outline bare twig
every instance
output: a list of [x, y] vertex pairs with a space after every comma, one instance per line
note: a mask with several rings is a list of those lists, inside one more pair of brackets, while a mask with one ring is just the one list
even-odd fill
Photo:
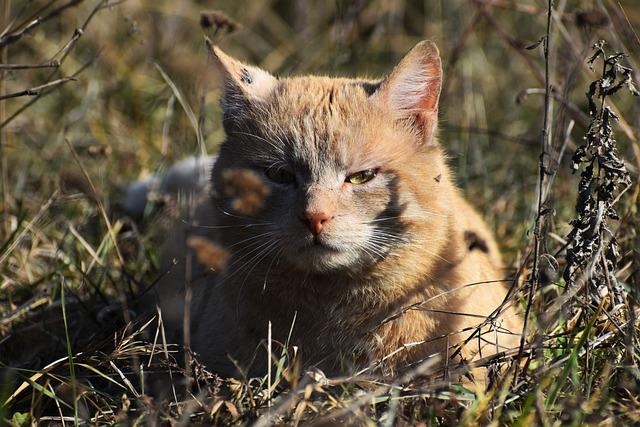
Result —
[[[101, 10], [107, 7], [115, 4], [119, 4], [119, 2], [112, 3], [108, 0], [101, 0], [91, 11], [81, 26], [75, 30], [71, 39], [59, 52], [55, 54], [53, 60], [59, 55], [57, 59], [61, 65], [77, 42], [80, 38], [95, 15]], [[10, 123], [24, 111], [36, 102], [42, 97], [50, 93], [56, 87], [44, 90], [39, 94], [19, 108], [8, 117], [0, 122], [0, 129], [2, 129]], [[73, 74], [69, 77], [75, 77], [87, 68], [96, 59], [94, 57]], [[57, 68], [48, 75], [47, 80], [49, 80], [54, 76], [57, 71]]]
[[[551, 95], [552, 91], [550, 77], [550, 57], [552, 10], [552, 0], [548, 0], [547, 7], [547, 16], [546, 33], [544, 41], [545, 75], [545, 96], [544, 105], [543, 128], [541, 138], [541, 150], [539, 158], [538, 190], [537, 199], [537, 212], [535, 221], [534, 238], [533, 269], [525, 311], [523, 327], [519, 347], [521, 352], [523, 352], [528, 332], [529, 322], [529, 317], [533, 303], [533, 299], [540, 281], [540, 258], [544, 237], [542, 230], [544, 220], [543, 205], [543, 193], [546, 174], [545, 158], [548, 152], [550, 137], [550, 122], [549, 117], [551, 105]], [[514, 383], [517, 383], [519, 370], [517, 365], [514, 374]]]
[[30, 22], [20, 30], [16, 32], [11, 32], [1, 37], [0, 38], [0, 47], [1, 47], [18, 42], [21, 38], [45, 22], [61, 14], [67, 9], [76, 6], [85, 0], [71, 0], [66, 3], [53, 10], [44, 16], [36, 18]]
[[7, 94], [0, 95], [0, 100], [25, 96], [33, 96], [40, 95], [44, 91], [51, 90], [60, 86], [70, 81], [78, 81], [73, 77], [65, 77], [60, 79], [55, 80], [42, 85]]
[[[45, 96], [54, 91], [58, 86], [55, 86], [50, 88], [46, 88], [40, 93], [36, 95], [29, 101], [20, 107], [9, 116], [0, 123], [0, 129], [2, 129], [10, 123], [23, 112], [44, 96]], [[74, 73], [69, 78], [75, 78], [94, 62], [97, 57], [94, 57], [87, 62], [83, 65]]]
[[[13, 32], [25, 26], [25, 25], [33, 20], [54, 4], [57, 0], [50, 0], [40, 7], [34, 10], [28, 6], [33, 6], [30, 1], [23, 2], [22, 8], [17, 12], [15, 17], [5, 26], [4, 30], [0, 33], [0, 37], [4, 37], [7, 33]], [[15, 26], [15, 24], [25, 11], [31, 9], [30, 14], [27, 18], [23, 19], [21, 23]]]
[[17, 70], [30, 69], [53, 68], [58, 68], [60, 65], [59, 61], [50, 61], [45, 63], [37, 64], [0, 64], [0, 70]]

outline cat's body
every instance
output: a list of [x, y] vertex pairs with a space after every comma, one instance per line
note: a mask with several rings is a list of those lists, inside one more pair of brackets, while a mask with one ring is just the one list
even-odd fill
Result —
[[[440, 146], [434, 141], [441, 76], [439, 56], [434, 45], [425, 41], [414, 48], [383, 83], [321, 77], [276, 79], [263, 71], [243, 65], [214, 48], [214, 58], [225, 78], [224, 123], [228, 137], [212, 170], [210, 193], [168, 241], [164, 265], [178, 261], [158, 285], [157, 293], [166, 323], [177, 332], [188, 331], [187, 341], [209, 368], [224, 374], [235, 374], [238, 366], [259, 373], [266, 370], [266, 352], [260, 346], [266, 339], [270, 323], [273, 340], [298, 347], [304, 366], [317, 366], [331, 374], [352, 372], [379, 360], [385, 373], [439, 353], [443, 359], [502, 303], [506, 295], [505, 276], [498, 247], [483, 221], [456, 189]], [[467, 360], [517, 346], [522, 320], [508, 307], [481, 330], [487, 333], [470, 341], [461, 353]], [[183, 325], [185, 282], [193, 292], [189, 327]]]

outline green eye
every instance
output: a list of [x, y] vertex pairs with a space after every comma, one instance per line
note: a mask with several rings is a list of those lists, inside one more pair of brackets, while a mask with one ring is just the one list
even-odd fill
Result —
[[371, 180], [375, 177], [377, 173], [377, 169], [369, 169], [360, 171], [347, 176], [345, 181], [356, 185], [363, 184]]
[[274, 167], [272, 168], [266, 168], [265, 171], [266, 176], [272, 181], [276, 183], [283, 184], [289, 184], [295, 182], [295, 177], [293, 173], [283, 168], [278, 168]]

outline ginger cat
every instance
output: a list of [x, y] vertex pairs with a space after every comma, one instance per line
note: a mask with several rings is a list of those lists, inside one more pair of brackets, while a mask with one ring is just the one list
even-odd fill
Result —
[[[168, 271], [155, 290], [166, 324], [179, 336], [187, 330], [187, 341], [208, 368], [223, 375], [236, 375], [238, 367], [258, 375], [266, 370], [265, 342], [270, 321], [274, 341], [297, 347], [304, 367], [316, 366], [328, 374], [351, 373], [378, 361], [383, 373], [393, 373], [414, 362], [439, 354], [442, 361], [502, 303], [507, 291], [499, 249], [485, 223], [459, 193], [435, 135], [442, 78], [441, 62], [435, 44], [426, 40], [416, 45], [383, 81], [307, 76], [279, 79], [258, 68], [245, 65], [211, 45], [212, 56], [224, 82], [223, 123], [227, 138], [211, 171], [210, 188], [186, 225], [180, 225], [168, 241], [163, 263]], [[518, 346], [523, 322], [510, 304], [482, 328], [483, 337], [471, 339], [460, 354], [468, 360]], [[185, 284], [194, 292], [189, 309], [190, 324], [183, 324]]]

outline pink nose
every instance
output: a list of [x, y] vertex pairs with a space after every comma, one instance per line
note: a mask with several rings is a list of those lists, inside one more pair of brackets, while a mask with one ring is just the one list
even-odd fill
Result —
[[326, 222], [333, 218], [333, 215], [323, 211], [304, 211], [304, 219], [309, 229], [314, 236], [318, 235], [321, 231], [323, 227]]

